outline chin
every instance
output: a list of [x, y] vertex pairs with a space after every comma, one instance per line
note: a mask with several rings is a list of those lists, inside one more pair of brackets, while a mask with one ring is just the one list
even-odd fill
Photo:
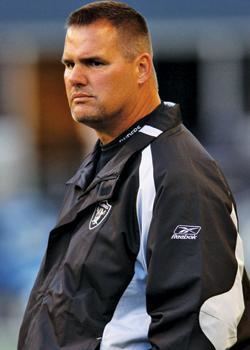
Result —
[[90, 114], [93, 114], [89, 112], [88, 113], [87, 108], [75, 108], [71, 110], [72, 118], [77, 122], [82, 123], [86, 120], [94, 118], [95, 117]]
[[94, 128], [103, 123], [103, 118], [99, 116], [95, 115], [87, 114], [72, 113], [72, 116], [73, 120], [79, 123], [81, 123], [93, 128]]
[[80, 116], [74, 113], [71, 113], [72, 115], [73, 120], [80, 123], [84, 121], [85, 117], [81, 116], [83, 115]]

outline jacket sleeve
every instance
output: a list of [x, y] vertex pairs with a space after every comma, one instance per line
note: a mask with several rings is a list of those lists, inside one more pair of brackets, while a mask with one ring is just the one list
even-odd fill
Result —
[[[147, 300], [147, 310], [151, 318], [149, 337], [153, 350], [208, 350], [212, 349], [221, 350], [230, 349], [237, 341], [237, 328], [245, 309], [244, 294], [242, 284], [242, 278], [244, 270], [242, 244], [240, 237], [237, 231], [237, 220], [232, 198], [229, 189], [216, 165], [212, 161], [212, 170], [207, 176], [196, 171], [188, 173], [181, 171], [173, 175], [169, 174], [156, 183], [156, 193], [147, 244], [147, 257], [148, 275], [146, 296]], [[248, 349], [243, 346], [238, 349]]]

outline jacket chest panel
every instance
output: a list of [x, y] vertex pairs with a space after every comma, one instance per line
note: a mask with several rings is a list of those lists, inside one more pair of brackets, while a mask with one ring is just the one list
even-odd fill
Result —
[[[135, 210], [136, 191], [132, 191], [131, 185], [135, 185], [134, 181], [128, 179], [120, 189], [118, 196], [92, 205], [79, 212], [75, 220], [65, 225], [59, 226], [56, 230], [52, 231], [46, 257], [45, 268], [48, 272], [48, 282], [45, 293], [65, 295], [73, 298], [84, 290], [90, 290], [94, 289], [97, 293], [101, 293], [101, 297], [105, 299], [113, 299], [122, 292], [129, 282], [134, 272], [134, 264], [138, 251], [140, 242], [137, 220]], [[89, 293], [89, 303], [97, 302]], [[122, 203], [120, 200], [120, 195], [123, 199]], [[106, 284], [108, 288], [103, 288]], [[113, 291], [117, 291], [115, 296]]]

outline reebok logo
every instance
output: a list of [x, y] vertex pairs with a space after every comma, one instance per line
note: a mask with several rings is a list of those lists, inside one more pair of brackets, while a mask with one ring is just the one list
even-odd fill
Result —
[[181, 225], [179, 225], [175, 228], [174, 233], [171, 238], [172, 239], [181, 239], [188, 240], [186, 239], [194, 240], [197, 238], [199, 231], [200, 233], [201, 227], [199, 226]]

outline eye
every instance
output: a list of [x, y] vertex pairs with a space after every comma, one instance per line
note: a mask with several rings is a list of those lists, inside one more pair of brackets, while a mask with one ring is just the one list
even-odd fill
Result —
[[87, 62], [90, 67], [100, 67], [104, 65], [105, 63], [103, 61], [96, 59], [91, 59]]
[[66, 68], [71, 69], [74, 67], [74, 62], [65, 60], [62, 62]]

